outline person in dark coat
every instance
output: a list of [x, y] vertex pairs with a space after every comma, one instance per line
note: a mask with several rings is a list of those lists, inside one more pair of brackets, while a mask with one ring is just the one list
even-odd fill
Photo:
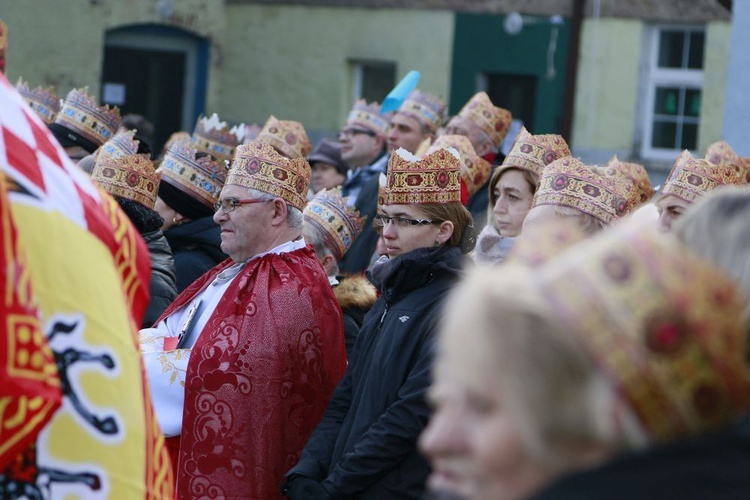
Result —
[[331, 190], [322, 190], [308, 203], [303, 212], [303, 235], [306, 242], [312, 246], [328, 278], [343, 314], [346, 349], [348, 359], [366, 314], [377, 300], [377, 290], [363, 275], [339, 275], [338, 262], [362, 232], [364, 221], [356, 210], [348, 206], [348, 200], [341, 196], [341, 188], [336, 188]]
[[163, 223], [162, 217], [153, 209], [159, 184], [159, 174], [155, 171], [149, 153], [119, 154], [105, 154], [99, 152], [90, 177], [118, 201], [117, 202], [144, 239], [150, 252], [152, 270], [150, 288], [150, 300], [142, 324], [142, 328], [150, 327], [166, 308], [177, 296], [174, 262], [171, 250], [164, 235], [160, 229]]
[[[750, 411], [750, 370], [745, 359], [747, 336], [743, 312], [745, 299], [729, 275], [669, 237], [636, 221], [627, 221], [560, 251], [570, 243], [554, 237], [522, 254], [518, 244], [512, 260], [498, 267], [479, 269], [462, 282], [446, 305], [434, 369], [434, 384], [428, 393], [435, 410], [419, 445], [434, 467], [428, 487], [467, 499], [524, 500], [567, 500], [748, 498], [750, 447], [746, 426], [737, 425]], [[549, 257], [532, 263], [523, 259], [543, 253]], [[573, 221], [568, 221], [581, 235], [585, 232]]]
[[175, 141], [166, 152], [159, 169], [162, 175], [158, 196], [155, 203], [155, 209], [163, 219], [162, 229], [174, 256], [178, 294], [213, 267], [227, 258], [226, 254], [221, 251], [220, 227], [213, 221], [214, 206], [226, 179], [227, 169], [223, 164], [207, 153], [199, 152], [187, 141]]
[[[347, 370], [332, 397], [323, 418], [304, 449], [297, 465], [288, 472], [284, 492], [291, 499], [357, 498], [366, 499], [421, 498], [430, 467], [415, 447], [417, 438], [427, 422], [430, 411], [425, 400], [425, 392], [430, 383], [435, 329], [443, 300], [459, 277], [466, 253], [472, 249], [471, 215], [460, 203], [459, 162], [450, 151], [438, 150], [420, 160], [401, 148], [391, 156], [388, 167], [388, 181], [381, 213], [376, 214], [376, 223], [381, 226], [388, 254], [366, 275], [382, 294], [366, 317], [353, 349]], [[420, 174], [427, 181], [419, 185], [404, 182], [407, 176]]]

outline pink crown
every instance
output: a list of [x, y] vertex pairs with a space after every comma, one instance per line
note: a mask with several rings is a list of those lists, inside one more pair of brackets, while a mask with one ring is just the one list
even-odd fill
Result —
[[384, 200], [384, 205], [405, 204], [440, 204], [460, 202], [460, 169], [458, 153], [454, 150], [439, 149], [421, 158], [416, 157], [401, 147], [390, 156], [387, 171], [387, 182]]
[[604, 167], [608, 175], [623, 175], [633, 183], [633, 188], [628, 197], [630, 200], [631, 209], [635, 208], [651, 199], [655, 193], [650, 181], [648, 174], [644, 166], [639, 164], [620, 161], [615, 155]]
[[724, 158], [715, 158], [719, 162], [715, 164], [705, 159], [695, 159], [689, 151], [685, 150], [678, 157], [673, 166], [662, 190], [662, 195], [673, 195], [686, 201], [692, 203], [705, 194], [722, 185], [733, 185], [744, 184], [743, 171], [741, 164], [734, 164]]
[[110, 108], [108, 105], [98, 106], [94, 98], [88, 95], [88, 87], [81, 89], [74, 89], [69, 92], [54, 122], [76, 132], [99, 147], [116, 134], [120, 123], [120, 113], [117, 107]]
[[133, 154], [117, 157], [110, 157], [98, 158], [92, 171], [91, 178], [104, 188], [111, 195], [135, 201], [148, 208], [153, 209], [156, 201], [161, 174], [155, 171], [153, 163], [148, 154]]
[[220, 160], [231, 160], [236, 147], [241, 144], [244, 136], [244, 123], [234, 127], [230, 127], [226, 122], [220, 120], [217, 114], [213, 113], [209, 119], [202, 115], [197, 121], [193, 132], [192, 139], [193, 144], [201, 151], [208, 153]]
[[280, 120], [271, 115], [265, 123], [263, 128], [255, 139], [261, 141], [268, 143], [283, 155], [289, 158], [306, 158], [310, 152], [311, 148], [311, 144], [304, 128], [301, 122]]
[[32, 91], [26, 83], [20, 77], [16, 85], [16, 89], [22, 96], [29, 105], [43, 121], [47, 124], [53, 123], [60, 108], [60, 100], [56, 93], [54, 87], [50, 86], [44, 89], [40, 86], [35, 87]]
[[461, 110], [458, 115], [470, 120], [482, 129], [488, 136], [496, 148], [499, 148], [502, 142], [509, 131], [512, 119], [512, 114], [506, 109], [494, 106], [486, 92], [479, 92], [473, 96]]
[[510, 151], [503, 162], [500, 168], [516, 168], [529, 171], [538, 177], [542, 176], [546, 166], [558, 159], [572, 156], [567, 143], [561, 136], [552, 134], [544, 135], [531, 135], [523, 126]]
[[418, 90], [414, 90], [403, 103], [397, 112], [413, 117], [422, 124], [428, 126], [433, 133], [441, 126], [445, 116], [446, 106], [444, 102], [439, 98], [431, 94], [422, 92]]
[[458, 135], [442, 135], [437, 138], [427, 151], [428, 154], [440, 149], [454, 148], [460, 154], [461, 181], [466, 188], [469, 197], [476, 193], [489, 177], [491, 172], [491, 164], [477, 155], [470, 141], [466, 136]]

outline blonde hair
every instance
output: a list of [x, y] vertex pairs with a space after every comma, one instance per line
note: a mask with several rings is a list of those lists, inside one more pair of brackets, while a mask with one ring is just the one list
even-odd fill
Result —
[[719, 187], [697, 201], [688, 208], [681, 218], [676, 221], [672, 231], [675, 237], [691, 249], [693, 253], [706, 259], [725, 271], [727, 276], [732, 277], [744, 294], [746, 302], [744, 312], [744, 320], [750, 324], [750, 232], [747, 227], [750, 216], [750, 191], [746, 188], [731, 186]]
[[440, 336], [437, 364], [458, 360], [467, 376], [483, 381], [493, 376], [492, 386], [501, 391], [504, 407], [515, 424], [527, 452], [537, 461], [553, 468], [562, 467], [571, 462], [578, 451], [588, 448], [602, 448], [612, 451], [638, 449], [646, 444], [646, 438], [634, 414], [615, 391], [574, 332], [555, 315], [541, 294], [530, 286], [531, 274], [519, 265], [509, 264], [500, 268], [475, 270], [455, 289], [448, 301]]

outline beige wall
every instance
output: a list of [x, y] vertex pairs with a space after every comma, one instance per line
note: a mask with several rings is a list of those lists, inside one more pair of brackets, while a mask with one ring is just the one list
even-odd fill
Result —
[[596, 22], [588, 18], [583, 25], [581, 44], [572, 141], [574, 148], [591, 148], [616, 151], [631, 151], [633, 147], [639, 84], [639, 66], [641, 58], [642, 21], [605, 18]]
[[708, 23], [707, 28], [704, 61], [704, 81], [701, 108], [701, 123], [699, 131], [699, 151], [704, 151], [709, 144], [724, 139], [723, 129], [725, 98], [727, 83], [727, 70], [729, 62], [729, 51], [731, 26], [729, 22], [717, 21]]
[[[71, 88], [88, 85], [91, 93], [98, 96], [106, 30], [131, 24], [154, 23], [178, 27], [211, 39], [214, 53], [221, 50], [225, 28], [225, 9], [223, 0], [174, 0], [174, 13], [169, 19], [161, 19], [156, 12], [154, 0], [93, 1], [89, 0], [21, 0], [15, 1], [3, 1], [2, 16], [8, 26], [9, 46], [7, 61], [7, 73], [13, 83], [20, 75], [32, 85], [55, 85], [62, 98]], [[209, 76], [207, 104], [210, 110], [215, 104], [220, 88], [213, 63]]]
[[340, 128], [352, 104], [351, 98], [352, 78], [348, 61], [355, 59], [392, 61], [396, 63], [397, 80], [413, 68], [423, 73], [419, 87], [423, 90], [447, 97], [449, 92], [453, 37], [453, 13], [445, 11], [420, 11], [402, 10], [229, 4], [227, 14], [227, 42], [222, 50], [222, 69], [223, 90], [219, 106], [227, 119], [262, 122], [272, 113], [280, 119], [297, 119], [312, 133], [330, 133]]

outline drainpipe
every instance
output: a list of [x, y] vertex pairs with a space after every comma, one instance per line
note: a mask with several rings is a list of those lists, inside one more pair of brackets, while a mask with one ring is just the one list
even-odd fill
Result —
[[561, 130], [562, 137], [570, 144], [571, 139], [572, 127], [576, 89], [580, 42], [584, 12], [585, 0], [573, 0], [571, 22], [570, 41], [568, 51], [566, 70], [565, 89]]

